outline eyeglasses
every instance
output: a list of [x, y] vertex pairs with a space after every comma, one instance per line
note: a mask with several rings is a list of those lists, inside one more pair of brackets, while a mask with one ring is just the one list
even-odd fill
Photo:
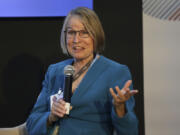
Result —
[[74, 36], [78, 33], [80, 38], [88, 38], [89, 37], [89, 33], [85, 30], [81, 30], [77, 31], [73, 30], [72, 30], [63, 31], [66, 33], [67, 38], [71, 38], [76, 37]]

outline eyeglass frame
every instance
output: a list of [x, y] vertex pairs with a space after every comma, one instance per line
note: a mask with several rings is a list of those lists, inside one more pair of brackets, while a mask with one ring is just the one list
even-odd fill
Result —
[[[88, 38], [89, 36], [89, 32], [85, 30], [79, 30], [77, 31], [73, 30], [69, 30], [69, 31], [73, 32], [71, 36], [69, 33], [69, 38], [71, 38], [75, 37], [78, 32], [78, 36], [81, 38]], [[67, 30], [63, 31], [65, 32], [67, 38], [68, 36], [68, 30]], [[83, 35], [84, 33], [84, 37]]]

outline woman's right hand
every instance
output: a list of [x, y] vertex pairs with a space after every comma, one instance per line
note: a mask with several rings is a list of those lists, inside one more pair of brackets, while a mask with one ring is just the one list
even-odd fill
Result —
[[66, 110], [65, 106], [66, 102], [62, 99], [57, 100], [56, 96], [54, 96], [53, 99], [53, 101], [50, 114], [48, 118], [48, 123], [50, 124], [58, 120], [58, 118], [60, 118], [64, 117], [65, 113], [66, 115]]

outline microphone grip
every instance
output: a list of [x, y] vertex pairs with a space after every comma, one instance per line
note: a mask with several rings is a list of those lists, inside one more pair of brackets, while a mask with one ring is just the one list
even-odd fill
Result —
[[70, 103], [71, 102], [72, 90], [72, 82], [73, 78], [72, 75], [65, 75], [65, 81], [64, 86], [64, 90], [63, 95], [64, 93], [63, 97], [64, 101]]

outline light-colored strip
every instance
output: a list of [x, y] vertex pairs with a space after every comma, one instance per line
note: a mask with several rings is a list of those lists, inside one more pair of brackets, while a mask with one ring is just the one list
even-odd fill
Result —
[[[171, 5], [167, 6], [164, 11], [160, 17], [161, 19], [165, 19], [163, 18], [167, 13], [167, 12], [173, 8], [175, 4], [176, 5], [177, 4], [179, 0], [175, 0], [172, 4], [171, 2]], [[175, 8], [175, 10], [176, 10], [176, 9]]]
[[161, 18], [162, 14], [164, 13], [167, 8], [169, 8], [169, 6], [171, 6], [174, 1], [175, 0], [169, 0], [171, 1], [167, 0], [169, 1], [165, 2], [164, 6], [162, 7], [160, 11], [155, 17]]
[[149, 4], [150, 6], [153, 1], [154, 0], [143, 0], [143, 8], [144, 10], [148, 8], [149, 6]]
[[162, 2], [158, 10], [156, 10], [158, 11], [153, 14], [154, 17], [158, 17], [158, 15], [163, 9], [166, 5], [167, 1], [165, 0], [161, 0], [159, 1], [163, 1]]
[[162, 7], [164, 3], [164, 0], [159, 0], [157, 4], [154, 9], [150, 12], [150, 15], [154, 16]]
[[144, 8], [144, 12], [147, 13], [148, 13], [151, 8], [153, 8], [153, 5], [158, 1], [156, 0], [152, 0], [146, 8], [145, 10]]
[[162, 20], [172, 20], [174, 21], [179, 20], [179, 16], [180, 0], [143, 0], [143, 11], [144, 13], [153, 17], [158, 18]]
[[173, 7], [169, 10], [167, 12], [165, 17], [163, 18], [168, 19], [174, 14], [175, 11], [176, 13], [177, 8], [180, 7], [180, 1], [177, 2], [177, 3], [173, 5]]
[[180, 7], [174, 14], [173, 16], [168, 19], [170, 20], [174, 20], [178, 19], [178, 18], [180, 15]]

